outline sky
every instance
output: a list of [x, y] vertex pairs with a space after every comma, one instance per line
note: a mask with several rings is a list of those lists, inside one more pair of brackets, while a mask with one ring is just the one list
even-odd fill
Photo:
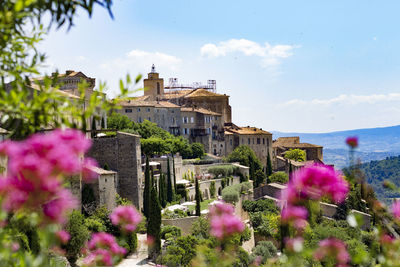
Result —
[[245, 1], [205, 0], [200, 1], [190, 0], [115, 0], [112, 8], [114, 19], [103, 9], [97, 6], [91, 19], [81, 12], [72, 29], [52, 30], [39, 47], [47, 54], [47, 61], [42, 70], [48, 73], [70, 69], [82, 72], [98, 81], [106, 81], [109, 88], [107, 92], [111, 98], [118, 92], [118, 80], [128, 73], [133, 77], [139, 73], [146, 77], [153, 63], [167, 86], [169, 78], [178, 78], [179, 83], [207, 82], [210, 78], [217, 81], [217, 93], [229, 95], [233, 122], [241, 126], [251, 125], [271, 131], [298, 132], [327, 132], [351, 129], [390, 126], [400, 124], [400, 15], [400, 1], [377, 1], [361, 0], [345, 1], [249, 0]]

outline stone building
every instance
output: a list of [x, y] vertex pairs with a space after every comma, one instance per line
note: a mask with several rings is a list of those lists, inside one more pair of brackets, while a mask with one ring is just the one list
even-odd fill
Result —
[[323, 147], [319, 145], [317, 145], [306, 143], [300, 143], [300, 139], [299, 135], [294, 137], [281, 137], [274, 141], [272, 145], [273, 149], [273, 153], [274, 157], [280, 156], [284, 156], [285, 152], [291, 149], [300, 149], [306, 152], [306, 161], [312, 161], [317, 160], [322, 162], [323, 160]]
[[141, 188], [142, 182], [141, 159], [140, 136], [132, 134], [120, 132], [117, 132], [116, 136], [112, 137], [99, 137], [93, 139], [93, 144], [88, 154], [92, 158], [96, 159], [100, 166], [108, 166], [110, 170], [118, 172], [117, 191], [120, 196], [131, 200], [138, 209], [142, 208], [142, 196]]
[[272, 134], [260, 128], [252, 127], [249, 126], [245, 127], [240, 127], [233, 124], [229, 124], [231, 125], [225, 128], [225, 155], [229, 154], [237, 147], [241, 145], [246, 145], [250, 147], [254, 151], [256, 155], [260, 160], [263, 166], [266, 166], [267, 162], [268, 152], [272, 158]]
[[205, 149], [206, 153], [213, 153], [212, 147], [213, 143], [211, 143], [219, 138], [223, 133], [223, 121], [220, 114], [206, 109], [201, 108], [187, 107], [182, 107], [181, 110], [182, 123], [181, 130], [181, 135], [187, 139], [188, 139], [190, 143], [197, 142], [203, 144]]
[[142, 101], [133, 99], [125, 101], [118, 103], [123, 108], [116, 110], [116, 112], [129, 117], [133, 121], [137, 123], [141, 123], [145, 120], [156, 123], [159, 127], [169, 132], [174, 135], [181, 135], [181, 108], [175, 104], [165, 101]]

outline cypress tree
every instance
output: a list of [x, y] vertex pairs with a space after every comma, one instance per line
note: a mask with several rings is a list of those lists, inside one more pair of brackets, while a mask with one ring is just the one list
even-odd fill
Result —
[[272, 176], [272, 164], [270, 154], [268, 151], [267, 159], [266, 174], [268, 178], [271, 174]]
[[101, 129], [105, 129], [105, 120], [103, 116], [101, 119]]
[[159, 180], [159, 196], [160, 204], [164, 209], [166, 205], [166, 204], [165, 183], [165, 178], [163, 174], [161, 172]]
[[200, 204], [201, 202], [201, 194], [200, 196], [201, 192], [200, 191], [198, 179], [196, 177], [195, 182], [195, 192], [196, 208], [196, 216], [200, 216], [201, 214]]
[[177, 191], [176, 176], [175, 169], [175, 165], [174, 156], [172, 157], [173, 161], [173, 172], [174, 186], [174, 190], [176, 194]]
[[147, 156], [146, 157], [145, 176], [145, 184], [143, 198], [143, 212], [146, 218], [150, 217], [149, 216], [149, 208], [150, 196], [151, 180], [150, 173], [149, 160]]
[[168, 157], [167, 164], [167, 200], [168, 202], [172, 202], [173, 200], [173, 193], [171, 177], [171, 173], [170, 168], [169, 159]]
[[154, 240], [154, 242], [150, 248], [149, 246], [148, 254], [149, 258], [151, 258], [155, 259], [159, 253], [161, 249], [161, 240], [160, 236], [161, 224], [161, 208], [155, 187], [152, 187], [151, 191], [150, 192], [150, 198], [149, 215], [148, 220], [147, 235], [152, 237]]

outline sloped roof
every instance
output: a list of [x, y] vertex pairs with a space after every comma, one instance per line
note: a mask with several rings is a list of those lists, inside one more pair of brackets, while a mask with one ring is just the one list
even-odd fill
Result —
[[107, 170], [97, 167], [91, 166], [87, 168], [89, 168], [89, 169], [97, 174], [101, 175], [102, 174], [116, 174], [116, 172], [115, 171]]
[[185, 94], [185, 98], [189, 98], [204, 97], [228, 97], [230, 96], [214, 93], [210, 91], [205, 89], [199, 88], [194, 90], [190, 93], [186, 95]]
[[300, 148], [298, 149], [305, 148], [314, 148], [312, 147], [318, 148], [322, 148], [322, 146], [308, 143], [300, 143], [300, 139], [297, 135], [296, 137], [281, 137], [274, 141], [273, 143], [273, 147], [293, 148]]
[[210, 110], [202, 108], [185, 107], [181, 107], [181, 111], [184, 112], [196, 112], [201, 113], [207, 115], [221, 116], [221, 114], [219, 113], [214, 112]]
[[[57, 90], [58, 93], [64, 96], [71, 98], [80, 99], [80, 97], [65, 91], [61, 90]], [[29, 85], [29, 87], [35, 90], [40, 91], [41, 91], [40, 85], [32, 83], [34, 84]]]
[[175, 108], [180, 108], [180, 106], [174, 104], [166, 101], [146, 101], [142, 100], [132, 99], [133, 100], [122, 101], [118, 104], [124, 107], [156, 107]]
[[228, 132], [236, 133], [242, 135], [257, 135], [262, 134], [273, 135], [269, 132], [261, 129], [261, 128], [246, 126], [248, 127], [244, 127], [226, 128], [225, 131], [230, 131]]
[[170, 92], [165, 92], [164, 90], [164, 94], [163, 98], [166, 99], [173, 99], [183, 97], [189, 94], [195, 90], [191, 89], [185, 89], [183, 90], [178, 90]]

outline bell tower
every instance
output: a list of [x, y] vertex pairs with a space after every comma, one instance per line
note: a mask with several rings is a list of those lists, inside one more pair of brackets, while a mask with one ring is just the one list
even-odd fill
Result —
[[159, 78], [159, 73], [156, 72], [155, 65], [153, 64], [151, 68], [151, 72], [149, 73], [148, 74], [148, 78], [144, 80], [144, 95], [146, 96], [150, 96], [150, 100], [155, 101], [163, 99], [164, 95], [164, 80], [161, 78]]

